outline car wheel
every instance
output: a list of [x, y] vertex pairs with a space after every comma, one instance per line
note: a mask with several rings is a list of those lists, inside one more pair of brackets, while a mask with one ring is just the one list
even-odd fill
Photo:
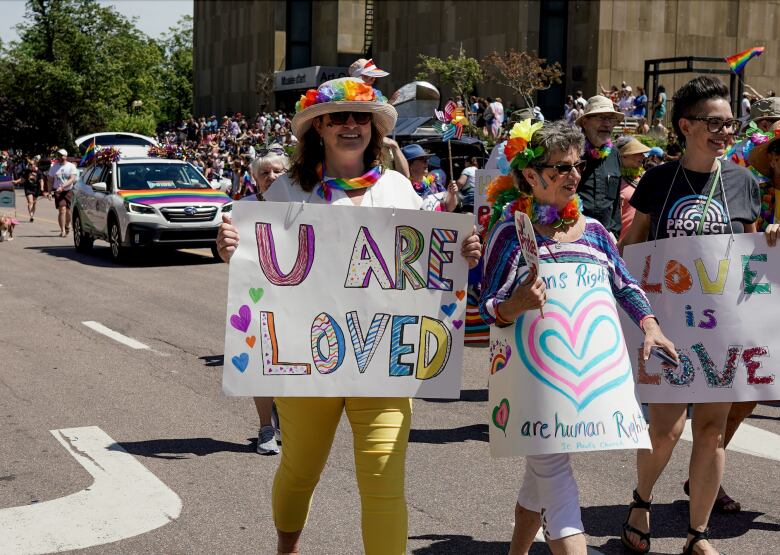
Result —
[[109, 242], [112, 260], [116, 263], [124, 262], [128, 249], [121, 244], [121, 236], [119, 226], [116, 220], [111, 220], [109, 227]]
[[92, 247], [94, 242], [94, 238], [84, 231], [80, 217], [79, 211], [75, 211], [73, 216], [73, 220], [72, 224], [73, 228], [73, 238], [75, 249], [79, 252], [88, 252]]

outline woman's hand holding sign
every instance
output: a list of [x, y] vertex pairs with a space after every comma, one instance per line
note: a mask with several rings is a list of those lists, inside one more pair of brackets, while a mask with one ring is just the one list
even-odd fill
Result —
[[547, 298], [545, 282], [538, 276], [533, 282], [526, 284], [522, 284], [517, 286], [509, 298], [498, 305], [497, 310], [500, 315], [500, 320], [508, 324], [514, 323], [519, 316], [523, 313], [530, 310], [541, 309]]
[[643, 321], [642, 328], [645, 333], [643, 352], [644, 361], [648, 359], [651, 353], [652, 348], [655, 347], [664, 351], [675, 361], [679, 364], [679, 359], [674, 345], [662, 332], [657, 320], [653, 317], [648, 317]]
[[232, 221], [229, 215], [223, 213], [222, 222], [219, 227], [217, 237], [217, 248], [220, 256], [224, 262], [229, 263], [230, 259], [238, 245], [239, 238], [237, 228], [232, 225]]
[[470, 269], [476, 267], [481, 256], [481, 245], [480, 240], [475, 227], [472, 234], [464, 239], [461, 246], [461, 254], [466, 260]]

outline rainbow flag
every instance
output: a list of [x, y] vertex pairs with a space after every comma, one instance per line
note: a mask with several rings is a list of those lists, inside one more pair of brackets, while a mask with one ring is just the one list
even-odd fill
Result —
[[96, 149], [96, 141], [94, 137], [92, 142], [86, 150], [79, 164], [81, 166], [83, 166], [95, 159]]
[[190, 203], [207, 202], [224, 204], [231, 200], [226, 194], [218, 190], [208, 189], [161, 189], [157, 190], [136, 190], [118, 191], [123, 200], [139, 204], [150, 205], [169, 203]]
[[733, 72], [738, 74], [742, 72], [747, 62], [753, 58], [753, 57], [761, 55], [766, 48], [762, 46], [753, 47], [734, 55], [725, 58], [725, 60], [728, 64]]

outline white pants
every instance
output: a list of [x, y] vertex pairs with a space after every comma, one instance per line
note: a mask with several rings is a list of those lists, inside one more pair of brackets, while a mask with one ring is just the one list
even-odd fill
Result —
[[568, 454], [525, 456], [526, 469], [522, 485], [518, 495], [518, 504], [528, 510], [541, 513], [542, 526], [546, 538], [556, 540], [584, 532], [581, 516], [577, 486], [572, 470]]

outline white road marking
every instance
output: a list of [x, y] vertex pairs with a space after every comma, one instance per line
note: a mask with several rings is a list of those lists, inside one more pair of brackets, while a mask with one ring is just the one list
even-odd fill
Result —
[[116, 341], [134, 349], [143, 349], [150, 350], [149, 346], [134, 339], [126, 336], [107, 327], [95, 321], [84, 321], [82, 324], [93, 330], [110, 338]]
[[[780, 435], [743, 423], [737, 430], [726, 450], [739, 452], [767, 459], [780, 461]], [[681, 438], [688, 441], [692, 441], [691, 421], [687, 419]]]
[[0, 553], [12, 555], [32, 555], [80, 549], [118, 541], [145, 533], [165, 525], [179, 517], [182, 507], [182, 499], [97, 426], [78, 428], [51, 430], [53, 435], [94, 478], [93, 484], [83, 490], [64, 497], [31, 505], [0, 509]]

